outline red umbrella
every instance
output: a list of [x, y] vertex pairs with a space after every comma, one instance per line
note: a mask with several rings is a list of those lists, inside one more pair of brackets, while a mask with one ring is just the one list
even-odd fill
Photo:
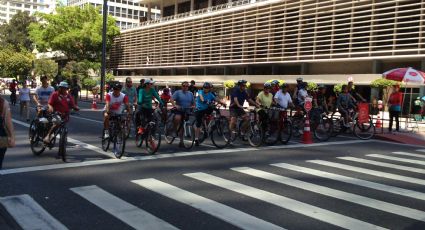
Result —
[[410, 67], [406, 68], [399, 68], [390, 70], [383, 73], [383, 76], [387, 79], [401, 82], [417, 84], [424, 84], [425, 82], [425, 73], [421, 71], [416, 70]]

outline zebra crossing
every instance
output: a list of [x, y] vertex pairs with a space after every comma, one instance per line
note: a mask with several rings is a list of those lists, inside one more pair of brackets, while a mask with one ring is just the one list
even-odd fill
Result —
[[[132, 194], [140, 189], [147, 193], [156, 195], [171, 202], [193, 209], [209, 217], [240, 229], [296, 229], [290, 216], [298, 216], [313, 221], [307, 223], [322, 223], [336, 228], [349, 229], [392, 229], [403, 228], [396, 225], [397, 221], [409, 226], [419, 226], [419, 229], [425, 229], [425, 160], [424, 149], [408, 152], [392, 152], [384, 154], [368, 154], [360, 157], [344, 156], [322, 160], [308, 160], [301, 162], [283, 162], [266, 165], [245, 165], [226, 169], [233, 176], [224, 176], [218, 172], [190, 172], [179, 175], [182, 181], [191, 183], [182, 183], [162, 178], [145, 178], [129, 180], [127, 183], [135, 186]], [[99, 184], [69, 188], [69, 191], [85, 204], [94, 206], [99, 211], [118, 220], [120, 224], [136, 229], [183, 229], [179, 222], [164, 215], [159, 215], [144, 207], [143, 202], [129, 201], [128, 197], [118, 197], [115, 191], [108, 191]], [[48, 207], [44, 207], [29, 195], [24, 194], [0, 198], [0, 203], [23, 229], [68, 229], [63, 216], [56, 216]], [[251, 209], [243, 208], [228, 202], [223, 198], [212, 196], [205, 191], [222, 191], [233, 194], [242, 201], [248, 200], [257, 208]], [[338, 210], [339, 205], [370, 213], [370, 217], [366, 218], [358, 213]], [[261, 214], [265, 206], [279, 210], [275, 213], [276, 219]], [[332, 207], [320, 202], [311, 202], [310, 197], [320, 200], [332, 200]], [[290, 188], [308, 198], [300, 198], [289, 193]], [[192, 218], [182, 213], [174, 213], [180, 218]], [[323, 180], [335, 182], [332, 186], [322, 181]], [[391, 221], [378, 221], [382, 216]], [[164, 206], [159, 209], [172, 209], [172, 207]], [[73, 220], [81, 222], [84, 227], [84, 220]], [[315, 226], [305, 226], [305, 228], [311, 229]], [[273, 187], [261, 186], [265, 184]], [[383, 194], [378, 198], [376, 194]], [[143, 200], [144, 196], [137, 199]]]

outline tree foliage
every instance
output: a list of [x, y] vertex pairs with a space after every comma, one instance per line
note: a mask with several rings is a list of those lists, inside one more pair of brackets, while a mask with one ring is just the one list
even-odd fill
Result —
[[35, 75], [40, 76], [47, 76], [49, 80], [50, 79], [51, 79], [57, 75], [58, 71], [58, 64], [54, 61], [50, 59], [45, 58], [41, 58], [34, 61], [34, 71]]
[[3, 77], [11, 77], [16, 78], [20, 77], [20, 80], [24, 80], [30, 74], [32, 67], [32, 63], [35, 57], [30, 52], [26, 51], [17, 52], [10, 48], [0, 49], [0, 75]]
[[374, 88], [387, 89], [385, 88], [391, 87], [399, 82], [397, 82], [397, 81], [385, 79], [386, 78], [379, 78], [381, 79], [377, 79], [371, 82], [371, 87]]
[[1, 47], [11, 46], [15, 51], [20, 51], [24, 49], [31, 51], [33, 50], [33, 44], [29, 37], [29, 25], [36, 22], [36, 18], [34, 16], [30, 16], [28, 12], [22, 12], [20, 11], [15, 14], [7, 24], [2, 24], [0, 27], [0, 43]]
[[[30, 39], [36, 44], [39, 51], [49, 51], [47, 50], [61, 51], [67, 56], [68, 60], [78, 61], [87, 60], [96, 62], [100, 61], [102, 48], [102, 15], [99, 14], [99, 9], [89, 5], [83, 8], [77, 7], [58, 7], [55, 14], [50, 14], [38, 13], [37, 16], [41, 19], [39, 23], [32, 23], [30, 26]], [[108, 16], [107, 21], [107, 50], [109, 50], [112, 44], [113, 38], [119, 34], [119, 28], [115, 25], [115, 20], [112, 16]]]
[[317, 83], [312, 82], [308, 82], [307, 85], [307, 90], [310, 91], [314, 91], [318, 89], [318, 87]]

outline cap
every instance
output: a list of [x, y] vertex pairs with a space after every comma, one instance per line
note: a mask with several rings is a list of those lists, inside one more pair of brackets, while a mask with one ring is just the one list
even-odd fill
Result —
[[61, 81], [58, 87], [67, 88], [69, 88], [69, 86], [67, 82], [66, 81], [62, 81], [62, 83]]
[[156, 82], [152, 81], [154, 80], [146, 79], [144, 83], [147, 84], [153, 84]]

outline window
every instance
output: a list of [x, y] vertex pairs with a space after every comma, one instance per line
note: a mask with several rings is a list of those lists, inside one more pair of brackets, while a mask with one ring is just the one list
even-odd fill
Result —
[[128, 4], [126, 0], [125, 0], [121, 2], [123, 3], [122, 4], [128, 5], [126, 4]]
[[25, 4], [25, 8], [29, 9], [30, 7], [31, 9], [31, 5], [29, 5]]
[[132, 17], [133, 13], [133, 10], [132, 9], [128, 9], [128, 16], [131, 17]]

